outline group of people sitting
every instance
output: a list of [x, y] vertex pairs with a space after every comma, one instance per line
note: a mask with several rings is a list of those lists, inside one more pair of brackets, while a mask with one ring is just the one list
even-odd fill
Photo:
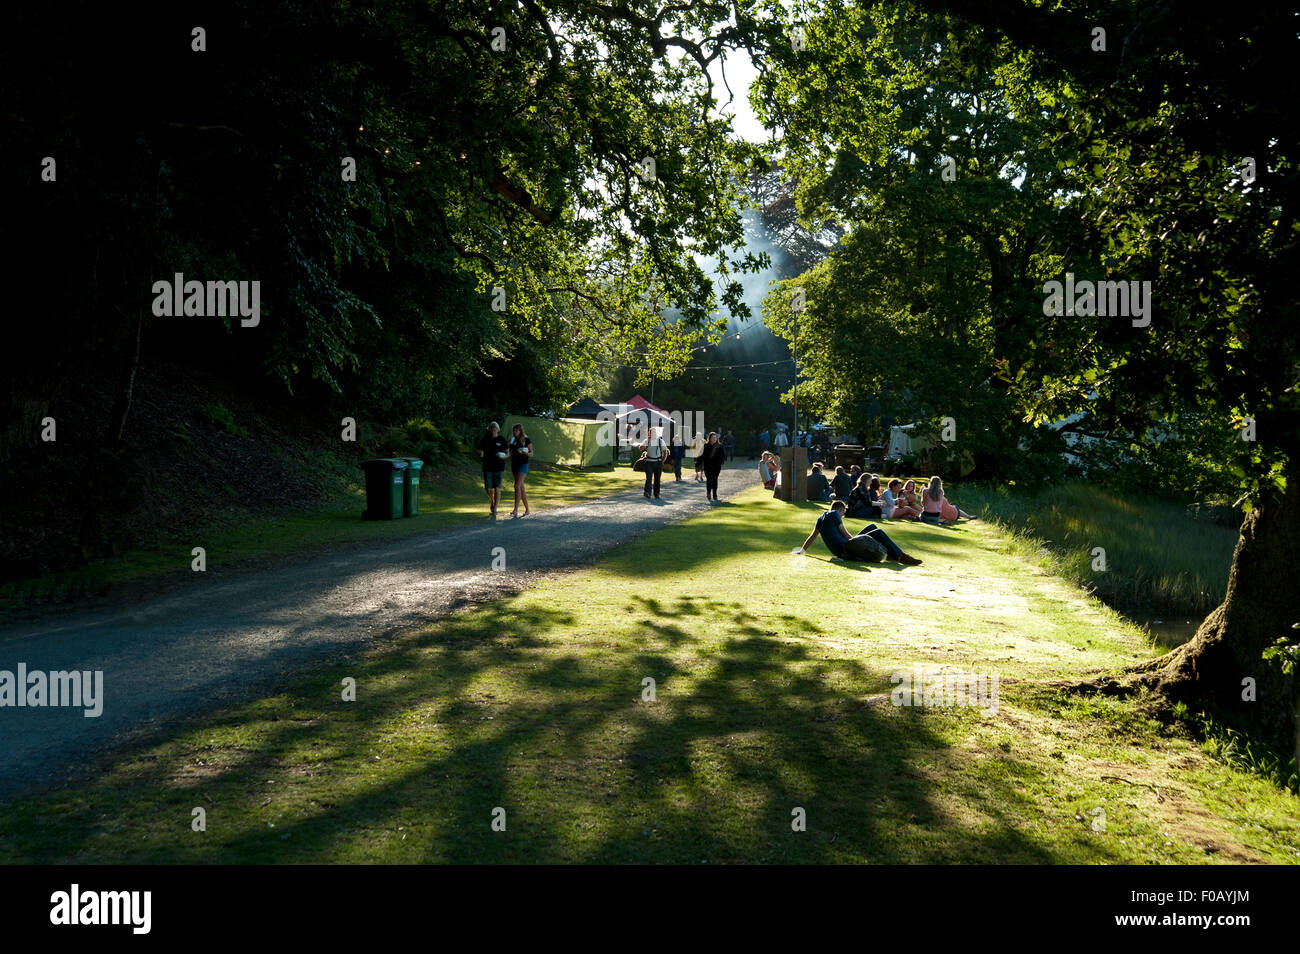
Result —
[[863, 519], [884, 517], [915, 520], [935, 524], [948, 524], [960, 519], [976, 519], [946, 499], [940, 477], [935, 475], [917, 498], [915, 480], [890, 479], [886, 490], [881, 491], [879, 476], [860, 472], [856, 466], [847, 473], [843, 467], [836, 467], [836, 477], [830, 481], [824, 475], [820, 464], [815, 464], [809, 479], [809, 499], [831, 500], [831, 507], [819, 516], [809, 537], [793, 552], [802, 555], [819, 535], [835, 557], [847, 560], [874, 562], [888, 560], [909, 566], [919, 565], [922, 561], [904, 552], [882, 529], [872, 522], [855, 535], [850, 533], [844, 523], [845, 517]]
[[822, 464], [813, 465], [807, 481], [807, 497], [812, 500], [844, 502], [847, 517], [859, 519], [883, 518], [916, 520], [934, 524], [952, 524], [958, 519], [976, 519], [946, 499], [940, 477], [934, 475], [918, 497], [915, 481], [895, 478], [888, 481], [886, 489], [882, 490], [879, 476], [863, 472], [855, 464], [847, 473], [842, 466], [836, 466], [834, 479], [828, 479], [823, 472]]

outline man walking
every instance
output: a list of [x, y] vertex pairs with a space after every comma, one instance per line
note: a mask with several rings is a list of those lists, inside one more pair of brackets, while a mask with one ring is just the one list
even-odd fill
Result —
[[645, 475], [644, 496], [650, 500], [653, 484], [653, 497], [657, 500], [660, 496], [660, 490], [662, 471], [668, 451], [668, 446], [662, 437], [661, 428], [656, 427], [651, 429], [651, 435], [647, 444], [645, 455], [646, 466]]
[[501, 483], [509, 448], [508, 441], [501, 435], [498, 423], [494, 421], [489, 424], [486, 435], [482, 438], [478, 451], [482, 464], [484, 484], [490, 504], [492, 517], [496, 516], [499, 499]]

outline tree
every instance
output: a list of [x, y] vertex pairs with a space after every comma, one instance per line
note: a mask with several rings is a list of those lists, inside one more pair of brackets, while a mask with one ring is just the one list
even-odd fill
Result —
[[832, 220], [811, 224], [801, 217], [797, 195], [799, 187], [779, 164], [773, 164], [767, 169], [754, 171], [747, 182], [747, 196], [758, 213], [758, 224], [766, 241], [777, 248], [785, 260], [776, 263], [779, 274], [789, 271], [791, 276], [799, 274], [821, 262], [842, 238], [845, 231], [841, 224]]
[[[78, 17], [29, 5], [8, 19], [9, 57], [5, 161], [21, 164], [20, 228], [31, 234], [33, 302], [64, 313], [70, 350], [53, 356], [34, 333], [17, 342], [8, 412], [30, 418], [29, 395], [48, 395], [60, 376], [108, 354], [131, 365], [141, 331], [148, 350], [218, 364], [250, 378], [266, 373], [292, 390], [317, 389], [382, 408], [428, 401], [445, 405], [481, 365], [529, 348], [564, 383], [595, 373], [611, 356], [650, 350], [665, 368], [682, 365], [690, 348], [718, 332], [717, 311], [743, 307], [735, 280], [716, 287], [697, 262], [709, 255], [728, 276], [748, 267], [736, 199], [756, 155], [715, 112], [708, 66], [729, 49], [761, 46], [778, 27], [761, 0], [620, 5], [574, 0], [499, 6], [478, 1], [257, 4], [243, 0], [203, 15], [203, 51], [188, 10], [80, 11]], [[227, 323], [161, 322], [139, 310], [153, 279], [176, 272], [225, 280], [262, 280], [264, 321], [252, 332]], [[60, 163], [58, 185], [40, 182], [36, 162], [51, 152]], [[658, 327], [664, 307], [682, 315], [671, 330]]]
[[[960, 52], [966, 37], [995, 37], [1008, 43], [1028, 76], [1026, 105], [1039, 103], [1063, 181], [1061, 230], [1052, 234], [1050, 256], [1019, 271], [1045, 283], [1037, 301], [1015, 301], [1016, 359], [1000, 363], [1014, 402], [1034, 424], [1081, 412], [1131, 434], [1187, 432], [1188, 409], [1195, 408], [1255, 439], [1238, 441], [1235, 458], [1245, 515], [1223, 604], [1207, 618], [1192, 641], [1138, 675], [1170, 696], [1250, 720], [1276, 738], [1296, 742], [1296, 676], [1261, 658], [1276, 641], [1291, 639], [1299, 614], [1285, 585], [1300, 560], [1300, 324], [1296, 319], [1298, 257], [1296, 86], [1297, 39], [1291, 10], [1199, 8], [1194, 18], [1170, 4], [1026, 2], [994, 5], [965, 0], [863, 5], [888, 15], [947, 24], [952, 37], [944, 48]], [[1058, 311], [1050, 306], [1047, 278], [1064, 279], [1067, 271], [1078, 279], [1149, 283], [1150, 323], [1133, 314], [1094, 315], [1100, 294]]]
[[1029, 429], [1012, 414], [1013, 398], [996, 372], [1003, 364], [1019, 365], [1030, 339], [1023, 326], [1036, 290], [1032, 274], [1056, 235], [1070, 227], [1061, 214], [1063, 178], [1042, 131], [1049, 124], [1045, 107], [1025, 108], [1027, 63], [991, 31], [958, 30], [942, 16], [922, 19], [898, 5], [857, 6], [834, 2], [820, 6], [805, 26], [808, 47], [772, 54], [754, 101], [769, 123], [783, 130], [781, 161], [798, 184], [798, 206], [810, 226], [828, 223], [846, 234], [825, 260], [769, 297], [768, 320], [781, 334], [793, 338], [796, 294], [807, 308], [799, 317], [800, 362], [809, 402], [832, 422], [857, 429], [880, 423], [867, 420], [874, 397], [883, 416], [925, 422], [935, 437], [956, 427], [961, 449], [1007, 467], [1023, 457]]

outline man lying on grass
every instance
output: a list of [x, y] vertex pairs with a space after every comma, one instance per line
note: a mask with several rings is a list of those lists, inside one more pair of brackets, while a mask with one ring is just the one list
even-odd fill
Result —
[[920, 565], [922, 561], [906, 554], [876, 524], [870, 524], [854, 537], [850, 535], [844, 525], [843, 518], [846, 507], [845, 501], [835, 500], [828, 511], [819, 516], [811, 533], [796, 553], [804, 553], [819, 533], [830, 552], [837, 558], [867, 562], [880, 562], [887, 559], [907, 565]]

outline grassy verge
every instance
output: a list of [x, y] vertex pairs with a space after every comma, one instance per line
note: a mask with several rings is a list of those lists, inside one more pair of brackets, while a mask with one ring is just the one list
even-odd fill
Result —
[[[441, 475], [427, 475], [421, 485], [419, 517], [391, 521], [364, 521], [359, 517], [365, 506], [363, 485], [355, 481], [343, 482], [332, 488], [326, 502], [269, 516], [254, 516], [245, 511], [233, 511], [184, 536], [81, 568], [49, 574], [37, 579], [13, 581], [0, 586], [0, 611], [68, 601], [126, 588], [187, 579], [194, 546], [204, 547], [210, 570], [244, 568], [330, 547], [357, 545], [449, 528], [486, 517], [487, 502], [476, 460]], [[587, 470], [534, 467], [528, 478], [530, 506], [541, 509], [577, 503], [633, 487], [642, 478], [628, 467]], [[503, 515], [513, 507], [513, 483], [508, 472], [503, 485]]]
[[[966, 511], [997, 522], [1014, 537], [1021, 552], [1042, 567], [1092, 589], [1110, 604], [1127, 611], [1160, 614], [1191, 614], [1199, 618], [1219, 604], [1225, 592], [1237, 530], [1191, 512], [1185, 505], [1148, 498], [1123, 498], [1088, 484], [1052, 485], [1035, 494], [1019, 487], [955, 486], [949, 493]], [[1093, 569], [1099, 564], [1095, 548], [1104, 549], [1104, 569]]]
[[[207, 716], [108, 759], [98, 780], [0, 806], [0, 862], [906, 862], [1113, 863], [1298, 862], [1300, 809], [1278, 786], [1215, 761], [1146, 701], [1063, 696], [1052, 683], [1144, 659], [1152, 649], [1142, 633], [1082, 590], [1025, 559], [1019, 543], [988, 522], [945, 528], [890, 523], [889, 531], [923, 567], [832, 563], [820, 546], [806, 557], [789, 556], [820, 508], [749, 491], [732, 504], [631, 541], [586, 570], [404, 635], [380, 651], [329, 665], [263, 699]], [[1000, 676], [997, 709], [893, 706], [891, 674], [918, 665]], [[343, 679], [356, 679], [356, 701], [340, 698]], [[192, 831], [193, 809], [206, 811], [206, 832]], [[807, 830], [792, 830], [801, 809]]]

